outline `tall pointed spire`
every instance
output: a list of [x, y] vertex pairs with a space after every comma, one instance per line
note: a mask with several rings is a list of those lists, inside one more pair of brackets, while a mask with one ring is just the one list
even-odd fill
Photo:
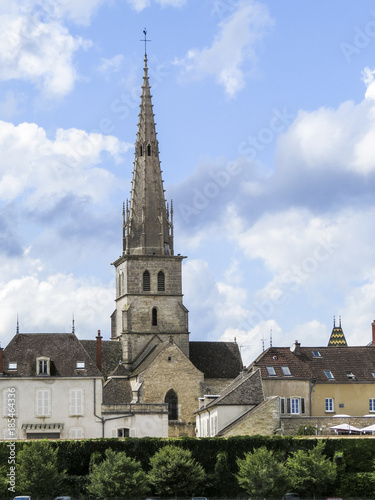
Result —
[[347, 347], [347, 343], [346, 340], [341, 324], [341, 316], [339, 316], [339, 326], [336, 326], [336, 325], [335, 315], [334, 318], [333, 327], [328, 344], [328, 346], [339, 347]]
[[154, 118], [151, 92], [149, 81], [147, 61], [147, 54], [144, 56], [144, 70], [138, 129], [135, 147], [135, 156], [130, 204], [129, 213], [125, 212], [126, 217], [124, 221], [125, 230], [124, 245], [124, 254], [167, 255], [173, 254], [173, 238], [171, 233], [172, 223], [168, 220], [168, 216], [159, 157], [159, 149]]

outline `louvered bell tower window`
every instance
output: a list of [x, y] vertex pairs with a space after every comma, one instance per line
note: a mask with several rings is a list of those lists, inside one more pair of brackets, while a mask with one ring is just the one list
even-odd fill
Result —
[[158, 291], [165, 291], [165, 276], [163, 271], [159, 271], [157, 278], [158, 287]]
[[151, 287], [150, 286], [150, 275], [149, 271], [145, 270], [143, 274], [143, 291], [150, 291]]

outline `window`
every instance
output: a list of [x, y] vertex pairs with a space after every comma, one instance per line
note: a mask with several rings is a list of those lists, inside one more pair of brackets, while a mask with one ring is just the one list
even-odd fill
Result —
[[84, 415], [84, 399], [83, 390], [81, 389], [70, 389], [69, 393], [70, 397], [70, 415], [74, 416], [83, 415]]
[[299, 414], [300, 412], [300, 399], [298, 398], [291, 398], [291, 409], [290, 413], [293, 414]]
[[312, 353], [313, 353], [313, 357], [318, 358], [322, 357], [319, 351], [317, 350], [313, 350]]
[[286, 413], [289, 414], [295, 415], [300, 414], [305, 414], [306, 411], [305, 406], [305, 398], [295, 397], [291, 397], [293, 398], [287, 398]]
[[130, 432], [129, 428], [118, 428], [117, 431], [117, 437], [120, 438], [129, 437], [130, 433]]
[[150, 291], [150, 275], [149, 271], [145, 270], [143, 274], [143, 291]]
[[83, 361], [77, 361], [76, 364], [76, 369], [85, 369], [85, 362]]
[[371, 412], [375, 412], [375, 398], [370, 398], [369, 401], [369, 411]]
[[151, 146], [152, 145], [148, 144], [147, 149], [147, 155], [150, 156], [151, 156]]
[[70, 438], [73, 439], [80, 439], [84, 438], [84, 432], [83, 428], [71, 428], [70, 431]]
[[283, 398], [280, 398], [280, 412], [281, 414], [285, 414], [285, 398], [281, 397]]
[[326, 398], [325, 401], [325, 411], [328, 412], [333, 412], [334, 410], [334, 403], [333, 398]]
[[165, 397], [165, 401], [168, 405], [168, 420], [178, 420], [178, 398], [176, 392], [172, 389], [170, 389], [167, 393]]
[[46, 357], [38, 357], [36, 360], [36, 369], [37, 375], [50, 375], [50, 359]]
[[346, 371], [346, 376], [347, 374], [348, 379], [353, 380], [357, 379], [356, 378], [352, 371]]
[[49, 389], [39, 389], [37, 390], [36, 391], [36, 416], [50, 416], [51, 414], [51, 394]]
[[11, 370], [17, 370], [17, 362], [9, 362], [8, 365], [8, 369]]
[[163, 271], [159, 271], [157, 278], [157, 285], [158, 291], [165, 291], [165, 276]]
[[267, 371], [270, 376], [276, 376], [276, 372], [273, 366], [267, 366], [266, 369], [267, 367]]
[[158, 322], [157, 313], [157, 309], [155, 306], [152, 310], [152, 326], [157, 326]]
[[140, 154], [140, 156], [143, 156], [143, 147], [144, 146], [140, 145], [140, 150], [139, 148]]
[[283, 373], [284, 376], [291, 376], [291, 373], [289, 367], [285, 366], [282, 366], [281, 369]]
[[334, 376], [330, 370], [324, 370], [324, 372], [327, 378], [330, 379], [334, 379]]

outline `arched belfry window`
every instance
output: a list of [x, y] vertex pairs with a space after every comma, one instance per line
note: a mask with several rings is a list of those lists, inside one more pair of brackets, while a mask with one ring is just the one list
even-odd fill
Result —
[[172, 389], [170, 389], [167, 393], [165, 397], [165, 401], [168, 405], [168, 420], [178, 420], [178, 398], [176, 392]]
[[150, 274], [148, 270], [145, 270], [143, 274], [143, 291], [150, 291], [151, 287], [150, 286]]
[[158, 322], [157, 313], [157, 309], [155, 306], [152, 310], [152, 326], [157, 326]]
[[147, 149], [147, 155], [150, 156], [151, 156], [151, 146], [152, 145], [148, 144]]
[[157, 287], [158, 291], [165, 291], [165, 275], [163, 271], [159, 271], [158, 275], [157, 276]]

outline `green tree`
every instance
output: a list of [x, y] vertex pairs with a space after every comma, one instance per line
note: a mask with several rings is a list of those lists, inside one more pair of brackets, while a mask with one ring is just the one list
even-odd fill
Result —
[[89, 484], [87, 489], [90, 494], [97, 498], [137, 498], [145, 496], [149, 490], [147, 476], [139, 462], [127, 456], [125, 452], [115, 452], [110, 449], [106, 449], [105, 458], [100, 464], [93, 465], [91, 473], [89, 475]]
[[202, 494], [201, 489], [206, 476], [204, 469], [192, 456], [191, 451], [172, 445], [167, 445], [160, 449], [150, 460], [151, 469], [148, 475], [150, 483], [154, 488], [156, 493], [165, 496], [184, 497], [193, 496], [197, 494]]
[[51, 497], [62, 493], [62, 487], [66, 476], [65, 471], [60, 471], [58, 465], [57, 450], [53, 449], [51, 443], [45, 440], [30, 443], [24, 446], [17, 456], [16, 476], [17, 478], [17, 490], [34, 498]]
[[301, 450], [294, 452], [286, 459], [286, 467], [289, 474], [290, 484], [293, 489], [297, 490], [300, 495], [305, 496], [309, 496], [313, 495], [324, 496], [329, 488], [335, 482], [337, 471], [337, 465], [323, 454], [325, 446], [324, 442], [320, 440], [314, 448], [308, 451]]
[[274, 456], [274, 452], [263, 446], [251, 452], [246, 453], [244, 459], [237, 459], [237, 463], [239, 470], [236, 477], [241, 488], [251, 497], [276, 497], [282, 494], [287, 483], [285, 466]]

